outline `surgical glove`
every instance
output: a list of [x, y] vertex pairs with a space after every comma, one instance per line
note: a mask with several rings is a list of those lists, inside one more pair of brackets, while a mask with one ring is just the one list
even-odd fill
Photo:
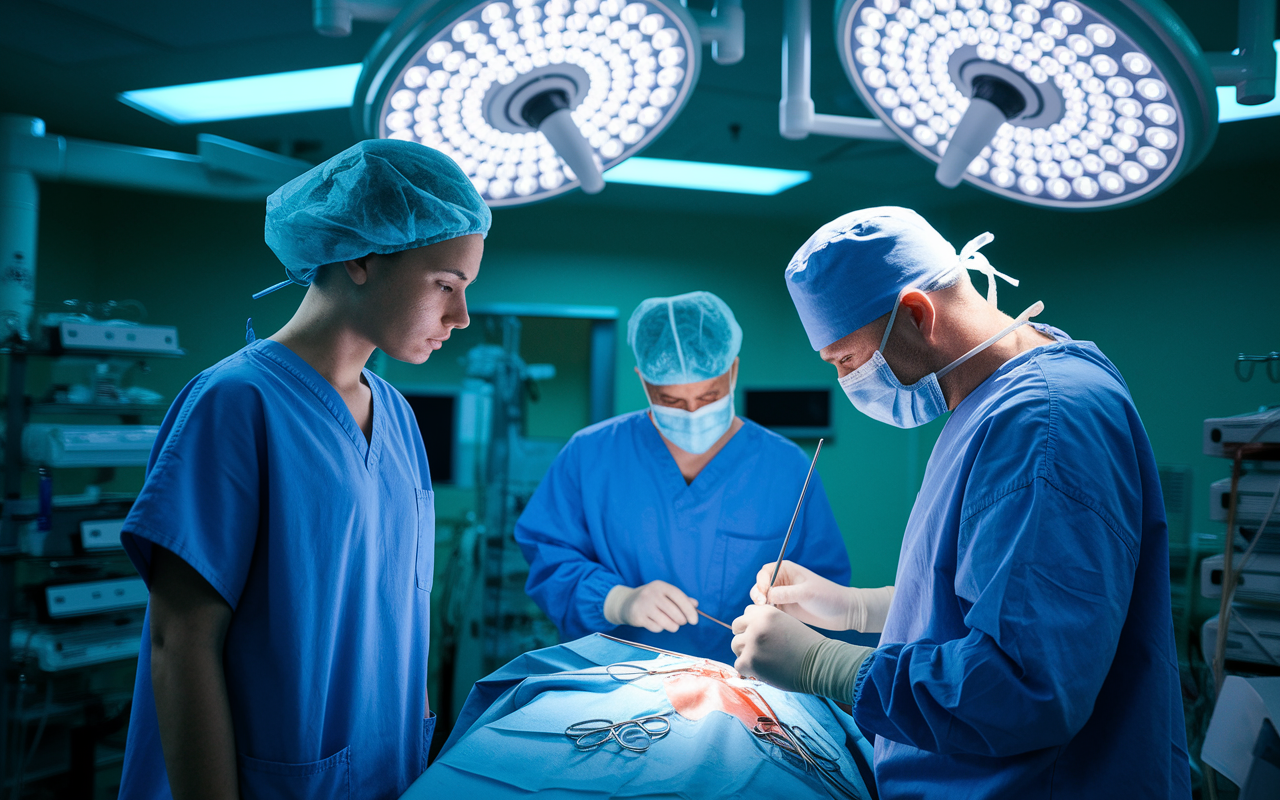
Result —
[[755, 605], [747, 607], [741, 616], [734, 620], [732, 628], [735, 635], [730, 645], [736, 657], [735, 668], [741, 675], [757, 678], [779, 688], [790, 691], [801, 691], [801, 667], [807, 652], [825, 640], [823, 636], [796, 619], [769, 605]]
[[614, 586], [605, 598], [604, 615], [607, 621], [614, 625], [626, 625], [643, 628], [655, 633], [662, 631], [674, 632], [684, 624], [697, 625], [697, 601], [689, 597], [680, 589], [664, 581], [656, 580], [639, 587]]
[[841, 586], [793, 562], [783, 561], [774, 588], [768, 589], [774, 570], [774, 563], [765, 564], [757, 574], [757, 582], [751, 591], [752, 601], [759, 605], [771, 604], [803, 622], [828, 630], [854, 630], [862, 632], [882, 632], [894, 592], [893, 586], [870, 589]]

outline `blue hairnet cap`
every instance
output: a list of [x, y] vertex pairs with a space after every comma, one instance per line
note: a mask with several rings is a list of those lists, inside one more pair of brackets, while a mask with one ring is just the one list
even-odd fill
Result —
[[960, 268], [960, 259], [952, 245], [914, 211], [905, 208], [886, 206], [859, 210], [842, 216], [819, 229], [795, 254], [785, 271], [786, 284], [814, 350], [820, 350], [893, 310], [894, 301], [905, 287], [926, 285]]
[[699, 382], [723, 375], [729, 370], [740, 349], [742, 332], [730, 308], [716, 295], [703, 290], [671, 297], [649, 298], [640, 303], [631, 316], [628, 325], [628, 342], [634, 352], [641, 377], [650, 385], [669, 385]]
[[391, 254], [470, 234], [488, 234], [492, 214], [459, 166], [445, 154], [415, 142], [384, 139], [363, 140], [282, 186], [266, 199], [265, 241], [284, 265], [290, 282], [310, 285], [319, 266], [375, 254]]

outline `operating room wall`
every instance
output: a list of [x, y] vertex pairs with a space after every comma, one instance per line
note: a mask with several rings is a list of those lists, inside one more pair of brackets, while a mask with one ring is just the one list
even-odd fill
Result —
[[[1274, 164], [1248, 167], [1249, 172], [1191, 175], [1175, 192], [1134, 208], [1097, 214], [1067, 214], [1032, 210], [961, 189], [951, 210], [929, 215], [956, 246], [987, 229], [998, 237], [985, 250], [995, 265], [1023, 281], [1021, 288], [1000, 287], [1001, 308], [1014, 314], [1038, 298], [1047, 304], [1042, 319], [1099, 344], [1124, 372], [1162, 463], [1190, 464], [1195, 471], [1194, 530], [1217, 530], [1207, 517], [1208, 482], [1226, 474], [1225, 464], [1200, 456], [1200, 421], [1207, 416], [1245, 412], [1265, 403], [1280, 403], [1280, 388], [1260, 375], [1246, 385], [1235, 380], [1231, 362], [1236, 352], [1280, 350], [1275, 298], [1280, 297], [1275, 202], [1232, 193], [1237, 181], [1259, 186], [1258, 169], [1279, 173]], [[824, 219], [692, 215], [553, 202], [525, 209], [497, 211], [478, 283], [467, 292], [470, 302], [542, 302], [617, 306], [621, 312], [616, 391], [618, 413], [643, 407], [644, 399], [625, 340], [625, 318], [642, 298], [706, 288], [724, 297], [745, 329], [739, 388], [829, 386], [835, 390], [835, 439], [825, 448], [819, 470], [849, 547], [855, 583], [870, 585], [892, 582], [905, 521], [941, 421], [915, 431], [901, 431], [864, 419], [839, 394], [831, 370], [810, 350], [780, 276], [791, 253]], [[156, 323], [177, 324], [187, 358], [156, 362], [139, 382], [172, 396], [190, 376], [243, 345], [245, 319], [252, 315], [260, 337], [283, 325], [302, 295], [295, 287], [254, 302], [248, 294], [279, 279], [281, 268], [262, 241], [262, 206], [50, 184], [43, 191], [38, 298], [43, 303], [74, 297], [141, 300]], [[585, 416], [585, 371], [578, 367], [561, 376], [559, 388], [546, 387], [537, 434], [566, 436]], [[465, 338], [460, 335], [416, 373], [412, 383], [456, 381]], [[535, 362], [561, 345], [526, 336], [526, 354]], [[442, 497], [453, 516], [466, 509], [468, 493]], [[141, 480], [140, 471], [120, 475], [117, 489]], [[566, 360], [584, 366], [579, 344]]]

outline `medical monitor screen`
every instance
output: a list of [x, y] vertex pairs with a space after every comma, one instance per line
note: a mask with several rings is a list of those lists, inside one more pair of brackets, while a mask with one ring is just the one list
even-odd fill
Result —
[[831, 394], [829, 389], [745, 389], [744, 394], [744, 415], [756, 423], [793, 438], [813, 438], [831, 435]]
[[451, 394], [413, 394], [406, 393], [405, 397], [416, 417], [423, 439], [429, 463], [432, 485], [450, 484], [454, 482], [455, 413], [457, 398]]

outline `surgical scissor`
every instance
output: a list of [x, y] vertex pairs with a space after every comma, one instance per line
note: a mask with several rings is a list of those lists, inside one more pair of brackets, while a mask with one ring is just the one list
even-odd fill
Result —
[[605, 666], [605, 671], [616, 680], [627, 683], [652, 675], [674, 674], [689, 671], [695, 662], [686, 662], [673, 664], [666, 667], [654, 669], [631, 663], [618, 663]]
[[653, 741], [662, 738], [670, 732], [671, 726], [670, 722], [664, 715], [653, 715], [617, 722], [604, 719], [590, 719], [575, 724], [566, 729], [565, 735], [574, 741], [575, 747], [584, 751], [595, 749], [612, 740], [617, 742], [623, 749], [634, 752], [643, 752], [649, 749]]

